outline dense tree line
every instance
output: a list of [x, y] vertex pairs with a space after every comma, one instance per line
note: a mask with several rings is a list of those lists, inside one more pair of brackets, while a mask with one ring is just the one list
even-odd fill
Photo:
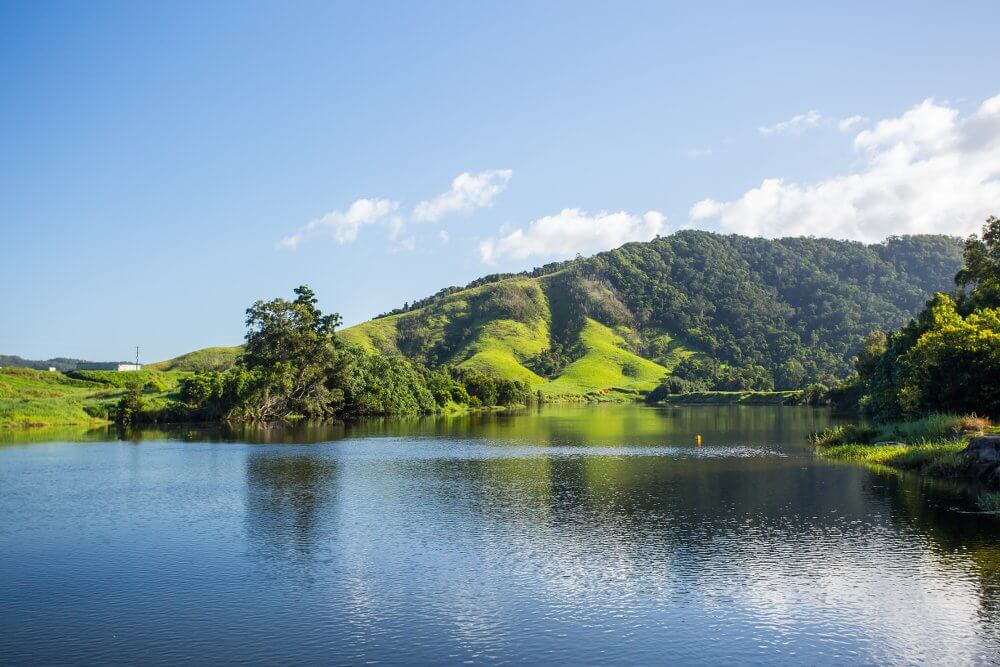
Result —
[[[432, 413], [451, 403], [476, 407], [524, 403], [533, 397], [526, 384], [459, 369], [430, 370], [400, 357], [369, 353], [341, 342], [335, 333], [342, 320], [338, 314], [324, 314], [318, 309], [316, 296], [307, 286], [296, 288], [294, 300], [277, 299], [257, 302], [246, 311], [246, 345], [235, 366], [228, 370], [196, 373], [181, 382], [180, 396], [193, 417], [264, 421], [278, 420], [294, 416], [318, 419], [368, 415], [402, 415]], [[130, 416], [136, 413], [135, 398], [127, 393], [129, 404], [122, 405]]]
[[981, 235], [973, 235], [965, 242], [963, 255], [964, 265], [955, 277], [956, 288], [951, 294], [937, 292], [915, 319], [889, 336], [876, 329], [868, 336], [857, 358], [855, 375], [835, 390], [834, 397], [841, 406], [856, 405], [866, 414], [881, 422], [917, 417], [934, 412], [971, 413], [993, 417], [1000, 416], [1000, 219], [991, 216], [983, 226]]
[[960, 247], [957, 240], [941, 236], [894, 237], [875, 245], [815, 238], [764, 239], [686, 231], [648, 243], [636, 243], [575, 263], [573, 273], [603, 279], [633, 316], [640, 331], [670, 330], [719, 363], [718, 368], [678, 369], [680, 377], [696, 382], [708, 376], [711, 389], [743, 384], [742, 388], [796, 388], [807, 382], [828, 382], [851, 371], [850, 360], [861, 346], [868, 330], [901, 326], [932, 292], [946, 286], [960, 264]]

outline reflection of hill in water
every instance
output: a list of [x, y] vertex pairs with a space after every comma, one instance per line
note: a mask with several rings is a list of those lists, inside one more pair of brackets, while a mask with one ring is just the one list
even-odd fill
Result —
[[[438, 593], [473, 585], [478, 577], [509, 576], [511, 586], [551, 605], [623, 606], [639, 619], [645, 606], [682, 605], [694, 619], [720, 604], [731, 607], [724, 617], [739, 614], [781, 627], [797, 625], [818, 599], [842, 609], [845, 623], [856, 623], [858, 637], [875, 646], [906, 646], [929, 659], [950, 657], [923, 629], [933, 625], [975, 647], [1000, 643], [977, 619], [1000, 619], [997, 568], [1000, 523], [952, 510], [966, 500], [962, 487], [929, 486], [917, 478], [815, 460], [800, 439], [822, 417], [805, 410], [726, 408], [718, 410], [624, 412], [624, 420], [614, 422], [615, 409], [559, 410], [548, 416], [477, 415], [456, 419], [368, 422], [347, 427], [331, 446], [250, 450], [247, 460], [247, 527], [259, 555], [291, 565], [306, 557], [335, 566], [366, 592], [368, 610], [379, 608], [377, 577], [404, 588], [433, 586]], [[706, 439], [772, 443], [787, 454], [749, 456], [636, 456], [643, 446], [677, 440], [697, 429]], [[413, 584], [397, 568], [406, 561], [424, 584]], [[630, 444], [623, 456], [606, 443]]]
[[[424, 662], [446, 662], [450, 656], [565, 662], [607, 658], [643, 664], [670, 655], [680, 662], [763, 662], [780, 655], [790, 662], [986, 663], [1000, 653], [997, 565], [1000, 520], [953, 511], [969, 503], [967, 488], [818, 459], [803, 441], [804, 433], [831, 423], [825, 412], [795, 408], [597, 406], [548, 408], [535, 412], [333, 425], [298, 424], [282, 428], [174, 429], [136, 433], [133, 440], [15, 445], [0, 449], [0, 492], [9, 520], [0, 531], [6, 576], [16, 578], [9, 618], [47, 637], [59, 637], [67, 622], [51, 609], [78, 609], [107, 627], [136, 624], [174, 635], [216, 657], [233, 651], [301, 662], [387, 660], [415, 649]], [[149, 648], [129, 632], [115, 646], [135, 657]], [[59, 577], [73, 568], [88, 573], [65, 591]], [[110, 591], [120, 602], [108, 606], [98, 594]], [[701, 449], [691, 442], [697, 432], [705, 437]], [[56, 641], [46, 656], [66, 649]]]

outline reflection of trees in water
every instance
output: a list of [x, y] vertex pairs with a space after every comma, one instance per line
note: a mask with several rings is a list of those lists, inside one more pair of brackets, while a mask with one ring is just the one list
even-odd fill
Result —
[[[889, 504], [893, 522], [899, 530], [924, 536], [936, 557], [949, 561], [959, 561], [971, 564], [975, 570], [981, 610], [985, 618], [1000, 620], [1000, 517], [977, 513], [974, 499], [984, 489], [979, 486], [958, 481], [940, 480], [885, 468], [880, 468], [872, 472], [873, 482], [869, 493]], [[994, 637], [1000, 641], [1000, 628], [994, 627]]]
[[285, 455], [270, 449], [249, 453], [246, 464], [246, 521], [248, 536], [261, 555], [276, 558], [295, 556], [311, 557], [324, 547], [322, 526], [324, 518], [330, 514], [336, 501], [337, 462], [311, 453]]

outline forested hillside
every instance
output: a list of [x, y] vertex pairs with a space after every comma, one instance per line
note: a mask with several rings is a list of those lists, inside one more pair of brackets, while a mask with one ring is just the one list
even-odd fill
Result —
[[433, 297], [342, 332], [344, 340], [378, 352], [402, 355], [432, 367], [454, 365], [522, 380], [549, 396], [647, 390], [668, 373], [688, 382], [692, 388], [737, 389], [794, 388], [847, 375], [867, 333], [874, 329], [889, 330], [904, 325], [936, 290], [949, 290], [961, 265], [961, 243], [945, 236], [899, 237], [874, 245], [814, 238], [762, 239], [695, 231], [684, 231], [646, 243], [633, 243], [605, 253], [547, 266], [526, 274], [489, 276], [463, 288], [446, 288]]

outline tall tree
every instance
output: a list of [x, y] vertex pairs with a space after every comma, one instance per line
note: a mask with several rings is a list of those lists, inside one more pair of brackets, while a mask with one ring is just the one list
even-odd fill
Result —
[[342, 369], [341, 345], [334, 332], [341, 322], [339, 314], [324, 315], [318, 308], [314, 292], [305, 285], [295, 288], [296, 300], [290, 301], [280, 298], [269, 301], [258, 301], [246, 311], [246, 346], [238, 365], [249, 375], [243, 389], [242, 409], [247, 417], [264, 420], [282, 418], [292, 413], [310, 417], [322, 417], [334, 415], [343, 399], [336, 376]]

